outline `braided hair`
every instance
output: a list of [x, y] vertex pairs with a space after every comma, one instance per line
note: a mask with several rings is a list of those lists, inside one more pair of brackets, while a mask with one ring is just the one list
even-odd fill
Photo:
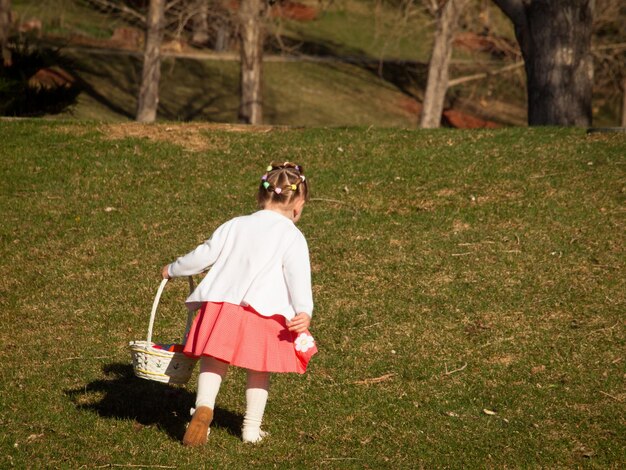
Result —
[[291, 162], [277, 163], [272, 162], [266, 169], [266, 173], [262, 176], [257, 195], [257, 201], [260, 208], [264, 208], [269, 203], [275, 203], [283, 205], [288, 205], [301, 196], [307, 202], [309, 197], [308, 190], [308, 183], [304, 175], [302, 166]]

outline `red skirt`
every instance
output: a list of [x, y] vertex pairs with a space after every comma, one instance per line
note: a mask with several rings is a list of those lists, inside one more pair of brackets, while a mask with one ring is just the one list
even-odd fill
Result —
[[259, 314], [252, 308], [228, 303], [205, 302], [202, 306], [191, 327], [183, 352], [190, 357], [210, 356], [236, 366], [257, 371], [276, 372], [289, 372], [304, 373], [310, 359], [317, 351], [314, 339], [308, 331], [299, 334], [290, 332], [287, 328], [285, 318], [280, 315], [266, 317]]

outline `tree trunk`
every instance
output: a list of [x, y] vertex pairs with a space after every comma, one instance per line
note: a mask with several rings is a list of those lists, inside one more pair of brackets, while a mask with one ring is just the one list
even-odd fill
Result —
[[439, 128], [449, 79], [448, 71], [452, 50], [452, 41], [458, 18], [466, 0], [448, 0], [438, 11], [437, 25], [432, 52], [429, 64], [427, 83], [423, 104], [421, 118], [421, 128]]
[[240, 31], [241, 100], [239, 115], [241, 121], [251, 124], [262, 124], [262, 71], [263, 43], [262, 16], [265, 6], [264, 0], [241, 0], [239, 14], [241, 24]]
[[208, 20], [209, 12], [209, 7], [208, 0], [197, 0], [195, 7], [196, 11], [192, 21], [193, 25], [192, 42], [195, 44], [203, 46], [207, 45], [209, 38], [209, 24]]
[[626, 79], [625, 77], [622, 81], [622, 100], [621, 121], [621, 127], [622, 127], [626, 128]]
[[2, 54], [2, 61], [5, 67], [8, 67], [12, 65], [12, 55], [8, 46], [8, 42], [11, 26], [11, 0], [0, 0], [0, 46]]
[[139, 94], [136, 120], [140, 122], [154, 122], [156, 118], [159, 98], [160, 67], [161, 63], [160, 48], [163, 36], [164, 12], [165, 0], [150, 0], [145, 39], [145, 45], [143, 63], [142, 77]]
[[528, 99], [528, 125], [590, 126], [592, 118], [593, 60], [590, 52], [593, 16], [595, 0], [493, 0], [513, 22], [516, 34], [524, 59], [527, 79]]
[[220, 18], [216, 20], [217, 25], [215, 26], [216, 32], [216, 37], [214, 47], [215, 52], [221, 52], [226, 50], [230, 47], [229, 44], [229, 39], [230, 31], [228, 25], [225, 20]]

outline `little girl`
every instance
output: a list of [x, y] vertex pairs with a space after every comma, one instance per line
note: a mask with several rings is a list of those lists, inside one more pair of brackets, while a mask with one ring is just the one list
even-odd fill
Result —
[[308, 330], [313, 308], [309, 255], [306, 240], [295, 224], [299, 220], [308, 197], [308, 186], [301, 166], [286, 162], [270, 165], [261, 179], [257, 196], [260, 210], [250, 215], [234, 218], [220, 226], [208, 240], [186, 255], [163, 267], [162, 276], [168, 278], [193, 275], [211, 269], [186, 301], [189, 308], [200, 310], [193, 323], [184, 348], [185, 355], [201, 358], [195, 411], [183, 439], [184, 446], [197, 446], [206, 443], [218, 391], [230, 364], [247, 369], [246, 408], [242, 432], [243, 442], [258, 442], [267, 434], [260, 429], [268, 394], [270, 372], [289, 372], [304, 373], [310, 358], [318, 351]]

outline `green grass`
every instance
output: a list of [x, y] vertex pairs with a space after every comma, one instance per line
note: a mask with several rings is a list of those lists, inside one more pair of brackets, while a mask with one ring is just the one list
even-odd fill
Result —
[[433, 21], [420, 6], [413, 5], [407, 12], [398, 7], [394, 7], [382, 2], [377, 3], [366, 1], [343, 0], [336, 2], [332, 2], [322, 7], [316, 19], [310, 22], [286, 21], [279, 23], [279, 30], [287, 38], [302, 42], [304, 48], [310, 47], [317, 48], [320, 53], [343, 56], [367, 56], [377, 59], [394, 59], [428, 61], [432, 42]]
[[35, 18], [42, 21], [42, 29], [45, 34], [62, 35], [86, 35], [99, 38], [109, 38], [116, 27], [125, 26], [124, 20], [105, 15], [90, 7], [83, 0], [13, 0], [12, 7], [17, 16], [18, 21], [23, 22]]
[[[443, 468], [572, 468], [620, 468], [626, 465], [624, 412], [624, 172], [626, 140], [623, 134], [586, 134], [580, 130], [528, 129], [471, 132], [344, 128], [235, 132], [184, 125], [134, 126], [135, 138], [119, 137], [131, 128], [91, 123], [25, 120], [1, 122], [0, 167], [1, 253], [0, 316], [3, 351], [0, 387], [0, 466], [17, 468], [135, 466], [235, 468]], [[179, 442], [195, 392], [195, 380], [186, 387], [165, 386], [133, 378], [126, 343], [144, 337], [161, 266], [199, 243], [227, 218], [254, 210], [254, 187], [263, 167], [272, 159], [303, 162], [314, 192], [300, 225], [310, 245], [316, 306], [312, 328], [320, 350], [305, 376], [274, 376], [265, 423], [272, 436], [259, 446], [243, 446], [238, 435], [244, 407], [244, 375], [234, 369], [223, 385], [209, 445], [200, 451], [183, 448]], [[156, 339], [174, 340], [184, 325], [184, 281], [168, 284], [156, 323]]]

